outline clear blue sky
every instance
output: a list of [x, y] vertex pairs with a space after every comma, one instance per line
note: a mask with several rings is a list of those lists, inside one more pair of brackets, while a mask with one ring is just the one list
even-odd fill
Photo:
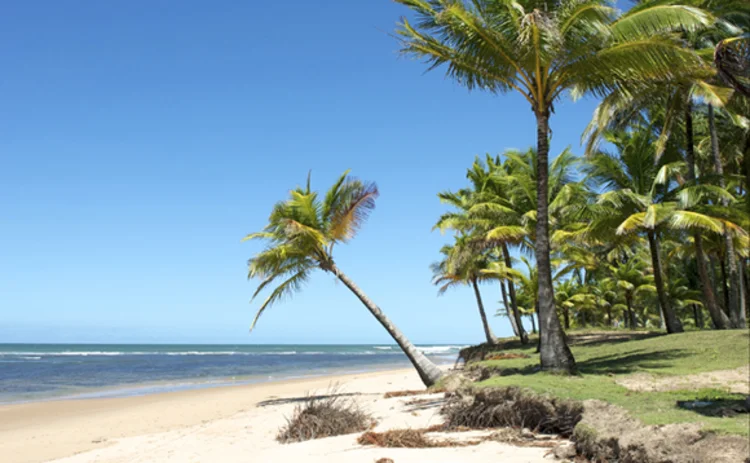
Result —
[[[384, 330], [346, 289], [327, 275], [317, 275], [302, 293], [268, 310], [251, 336], [247, 329], [257, 306], [248, 303], [256, 283], [246, 281], [246, 259], [259, 248], [239, 241], [247, 233], [262, 228], [272, 205], [313, 171], [313, 187], [325, 188], [347, 167], [358, 177], [378, 182], [381, 194], [376, 210], [356, 241], [338, 249], [338, 263], [416, 343], [471, 343], [483, 338], [474, 298], [468, 288], [437, 297], [428, 267], [446, 238], [430, 229], [444, 208], [435, 197], [439, 190], [463, 187], [465, 171], [475, 155], [534, 144], [535, 124], [527, 103], [519, 96], [470, 93], [445, 78], [441, 71], [424, 74], [425, 65], [398, 56], [396, 41], [388, 35], [405, 9], [387, 0], [307, 2], [100, 2], [91, 0], [62, 2], [8, 2], [0, 18], [0, 342], [390, 343]], [[562, 100], [552, 120], [554, 152], [571, 145], [580, 153], [579, 139], [596, 102]], [[497, 285], [483, 289], [487, 308], [496, 309], [500, 297]], [[496, 334], [509, 334], [508, 319], [492, 318]]]

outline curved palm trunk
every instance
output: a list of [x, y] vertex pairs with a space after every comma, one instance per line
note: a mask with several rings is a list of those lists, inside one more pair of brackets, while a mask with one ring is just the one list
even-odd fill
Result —
[[657, 291], [662, 318], [668, 333], [676, 333], [683, 332], [683, 328], [681, 322], [677, 317], [670, 304], [668, 296], [665, 290], [657, 240], [654, 231], [647, 232], [652, 261], [654, 276], [654, 280]]
[[[699, 232], [694, 233], [695, 253], [703, 301], [711, 316], [714, 326], [718, 329], [727, 329], [729, 326], [729, 320], [719, 307], [708, 273], [706, 257], [703, 248], [702, 236]], [[696, 180], [694, 152], [694, 140], [692, 110], [692, 103], [688, 101], [685, 114], [686, 122], [686, 161], [688, 165], [688, 180]]]
[[479, 289], [478, 284], [476, 279], [472, 279], [471, 282], [475, 295], [481, 319], [487, 342], [487, 343], [492, 344], [497, 344], [497, 339], [492, 332], [490, 327], [488, 321]]
[[536, 111], [537, 125], [537, 206], [536, 241], [535, 245], [539, 283], [538, 284], [538, 307], [540, 338], [540, 356], [542, 369], [569, 373], [573, 373], [576, 369], [575, 360], [566, 342], [560, 322], [556, 312], [551, 270], [549, 233], [548, 214], [548, 195], [549, 111], [545, 109]]
[[[515, 317], [515, 322], [518, 327], [518, 334], [523, 345], [528, 344], [528, 335], [525, 330], [522, 321], [520, 312], [518, 308], [515, 289], [513, 281], [508, 280], [508, 288], [514, 319]], [[509, 251], [506, 244], [504, 242], [502, 246], [504, 260], [505, 264], [508, 269], [512, 269], [512, 263]]]
[[506, 285], [505, 280], [500, 279], [500, 284], [503, 303], [514, 334], [514, 336], [521, 336], [518, 330], [518, 326], [515, 319], [512, 308], [510, 306], [508, 301], [508, 297], [506, 289]]
[[[743, 308], [741, 300], [741, 283], [733, 241], [731, 236], [725, 228], [723, 235], [726, 249], [726, 254], [729, 282], [728, 306], [732, 324], [736, 328], [745, 328], [746, 326], [742, 316]], [[711, 149], [716, 173], [719, 179], [719, 184], [721, 188], [726, 188], [726, 183], [723, 174], [723, 169], [719, 146], [718, 136], [716, 130], [714, 108], [709, 103], [708, 108], [709, 125], [711, 144]], [[724, 207], [728, 206], [728, 200], [723, 198], [721, 202]]]
[[330, 271], [346, 286], [353, 292], [388, 332], [398, 344], [409, 359], [417, 371], [425, 386], [429, 387], [433, 385], [443, 376], [443, 372], [409, 341], [401, 331], [389, 320], [378, 306], [350, 279], [335, 266], [335, 264], [331, 264]]

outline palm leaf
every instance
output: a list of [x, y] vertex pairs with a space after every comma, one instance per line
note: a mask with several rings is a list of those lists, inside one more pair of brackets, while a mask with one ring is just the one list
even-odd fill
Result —
[[255, 316], [250, 327], [251, 332], [255, 327], [259, 318], [266, 309], [282, 298], [291, 294], [299, 290], [309, 277], [309, 268], [304, 268], [286, 280], [273, 290], [260, 307]]

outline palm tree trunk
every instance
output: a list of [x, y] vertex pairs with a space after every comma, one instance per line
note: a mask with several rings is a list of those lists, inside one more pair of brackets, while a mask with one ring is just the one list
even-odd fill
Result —
[[747, 327], [747, 317], [749, 312], [748, 308], [750, 305], [750, 300], [748, 300], [747, 289], [747, 274], [744, 263], [740, 262], [739, 269], [741, 287], [740, 288], [741, 310], [739, 316], [740, 325], [743, 327]]
[[472, 279], [471, 282], [475, 295], [482, 323], [486, 338], [488, 344], [497, 344], [497, 339], [492, 332], [490, 327], [488, 321], [479, 289], [476, 279]]
[[508, 301], [508, 297], [506, 287], [506, 281], [501, 278], [500, 283], [501, 291], [503, 303], [515, 337], [521, 336], [518, 330], [518, 326], [515, 319], [512, 308], [510, 306]]
[[534, 313], [533, 312], [530, 316], [532, 327], [532, 334], [536, 334], [537, 332]]
[[627, 295], [626, 293], [626, 300], [628, 312], [629, 322], [629, 326], [631, 330], [635, 330], [637, 326], [636, 322], [635, 313], [632, 307], [632, 295], [628, 293]]
[[418, 373], [425, 386], [429, 387], [433, 385], [443, 376], [443, 372], [409, 341], [403, 333], [389, 320], [378, 306], [350, 279], [332, 263], [329, 270], [346, 286], [354, 293], [372, 314], [390, 334], [406, 355]]
[[538, 306], [540, 337], [540, 356], [542, 369], [569, 373], [573, 373], [576, 369], [575, 359], [566, 342], [560, 322], [556, 312], [551, 268], [548, 214], [548, 193], [549, 121], [549, 109], [545, 107], [536, 110], [537, 128], [537, 215], [535, 248], [536, 253], [538, 277]]
[[721, 286], [724, 298], [724, 309], [731, 318], [732, 314], [729, 299], [728, 282], [726, 268], [726, 262], [723, 255], [720, 255], [718, 261], [719, 259], [719, 265], [721, 277]]
[[703, 328], [701, 320], [699, 313], [698, 307], [696, 304], [692, 304], [694, 319], [696, 328], [701, 329]]
[[[727, 265], [729, 273], [729, 311], [733, 327], [738, 328], [745, 328], [746, 324], [741, 319], [741, 314], [744, 308], [741, 302], [741, 283], [733, 241], [731, 236], [725, 226], [723, 236], [726, 249], [726, 253]], [[715, 124], [715, 116], [713, 106], [709, 103], [708, 108], [709, 125], [712, 153], [715, 170], [719, 180], [719, 184], [721, 188], [726, 188], [726, 183], [723, 174], [723, 169], [719, 146], [719, 142]], [[728, 207], [728, 199], [722, 199], [721, 202], [724, 207]]]
[[570, 328], [570, 317], [569, 310], [568, 306], [563, 308], [563, 312], [564, 328], [567, 330], [571, 329]]
[[[717, 329], [726, 329], [729, 325], [729, 321], [719, 307], [716, 298], [707, 270], [707, 264], [700, 232], [695, 232], [694, 237], [696, 260], [700, 282], [701, 289], [704, 303], [711, 315], [713, 323]], [[688, 165], [688, 180], [697, 180], [695, 170], [694, 147], [693, 118], [692, 120], [692, 105], [689, 99], [686, 108], [686, 161]]]
[[660, 259], [657, 239], [654, 231], [647, 232], [653, 268], [655, 286], [656, 286], [662, 318], [666, 327], [667, 333], [676, 333], [683, 332], [683, 328], [679, 318], [677, 318], [670, 304], [668, 296], [665, 289]]
[[[517, 305], [517, 301], [514, 283], [510, 280], [508, 280], [508, 290], [510, 298], [513, 316], [518, 327], [519, 335], [522, 344], [528, 344], [528, 335], [525, 330], [522, 321], [520, 312]], [[512, 269], [512, 262], [507, 245], [504, 242], [502, 246], [504, 260], [505, 264], [508, 269]]]

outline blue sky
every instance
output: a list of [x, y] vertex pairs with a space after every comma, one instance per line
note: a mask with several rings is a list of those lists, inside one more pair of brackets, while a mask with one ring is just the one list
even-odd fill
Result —
[[[377, 183], [382, 193], [375, 212], [356, 240], [338, 249], [337, 262], [371, 297], [417, 343], [465, 343], [482, 341], [482, 329], [471, 291], [461, 289], [438, 298], [428, 267], [447, 238], [430, 229], [444, 208], [435, 197], [439, 190], [463, 187], [465, 171], [475, 155], [531, 146], [536, 138], [533, 116], [522, 96], [469, 93], [436, 71], [425, 75], [423, 64], [397, 56], [397, 43], [388, 34], [406, 9], [387, 0], [306, 2], [134, 2], [10, 2], [0, 16], [0, 326], [0, 342], [388, 343], [388, 336], [355, 297], [328, 275], [317, 275], [303, 293], [268, 310], [251, 336], [247, 329], [257, 306], [248, 303], [256, 283], [246, 281], [246, 261], [259, 247], [239, 241], [246, 233], [261, 229], [273, 203], [282, 198], [312, 170], [313, 187], [325, 188], [344, 170]], [[580, 153], [579, 138], [596, 102], [561, 100], [552, 119], [552, 152], [570, 145]], [[499, 287], [483, 287], [487, 308], [498, 307]], [[498, 335], [510, 334], [507, 319], [493, 318], [490, 322]]]

